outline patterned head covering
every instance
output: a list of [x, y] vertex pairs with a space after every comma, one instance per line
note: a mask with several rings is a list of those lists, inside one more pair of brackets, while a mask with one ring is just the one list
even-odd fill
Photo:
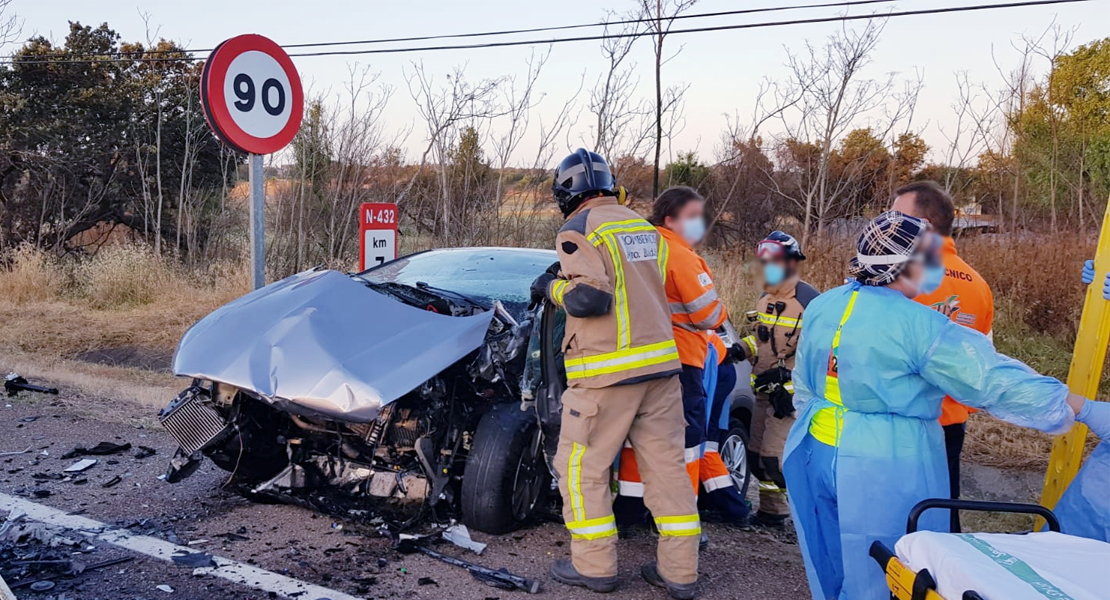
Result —
[[926, 251], [927, 242], [926, 235], [930, 228], [928, 221], [895, 211], [889, 211], [881, 214], [868, 223], [856, 242], [857, 254], [849, 263], [849, 276], [865, 285], [876, 286], [884, 286], [894, 282], [914, 257]]

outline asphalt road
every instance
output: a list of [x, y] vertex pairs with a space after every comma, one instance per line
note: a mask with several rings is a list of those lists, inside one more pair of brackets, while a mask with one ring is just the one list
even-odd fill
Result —
[[[174, 486], [158, 479], [176, 446], [167, 433], [145, 427], [154, 417], [150, 410], [66, 390], [58, 397], [27, 393], [0, 403], [0, 453], [32, 449], [28, 453], [0, 457], [0, 521], [5, 517], [4, 497], [51, 507], [142, 536], [184, 546], [359, 598], [456, 598], [460, 600], [525, 597], [523, 592], [498, 590], [473, 580], [466, 571], [417, 555], [400, 555], [364, 521], [338, 519], [294, 506], [253, 503], [222, 487], [228, 475], [208, 463], [190, 478]], [[192, 569], [90, 538], [76, 548], [63, 548], [54, 552], [82, 552], [77, 557], [87, 565], [115, 558], [130, 558], [129, 562], [54, 580], [54, 589], [44, 592], [16, 589], [20, 599], [196, 599], [212, 600], [281, 597], [210, 574], [195, 575]], [[801, 557], [791, 537], [756, 531], [742, 531], [710, 524], [706, 527], [712, 544], [701, 556], [701, 597], [781, 600], [807, 597]], [[547, 522], [504, 536], [473, 535], [490, 547], [480, 556], [446, 544], [437, 549], [475, 562], [545, 581], [543, 596], [562, 599], [597, 598], [590, 593], [551, 582], [546, 575], [552, 560], [569, 557], [569, 538], [561, 525]], [[654, 537], [644, 533], [620, 541], [622, 588], [613, 598], [662, 599], [666, 595], [640, 580], [637, 567], [654, 556]], [[60, 458], [76, 446], [90, 447], [102, 442], [152, 447], [158, 454], [139, 460], [132, 451], [97, 458], [99, 463], [68, 480], [56, 479], [63, 469], [78, 460]], [[296, 592], [286, 595], [307, 600], [314, 594]], [[120, 482], [110, 487], [102, 487], [119, 476]], [[89, 532], [69, 532], [79, 539]]]

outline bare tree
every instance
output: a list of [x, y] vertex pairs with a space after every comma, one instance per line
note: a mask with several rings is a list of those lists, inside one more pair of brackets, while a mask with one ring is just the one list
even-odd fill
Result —
[[789, 80], [776, 87], [772, 108], [764, 113], [775, 114], [783, 132], [778, 141], [781, 146], [786, 143], [808, 145], [814, 150], [805, 154], [807, 176], [799, 178], [792, 190], [776, 183], [776, 193], [797, 203], [803, 214], [803, 243], [807, 242], [815, 220], [817, 233], [822, 235], [825, 226], [850, 188], [847, 180], [836, 181], [831, 176], [831, 160], [835, 144], [865, 117], [872, 119], [871, 129], [879, 139], [887, 139], [899, 124], [912, 116], [920, 83], [909, 82], [900, 90], [896, 84], [896, 74], [890, 73], [879, 79], [866, 78], [863, 73], [879, 40], [885, 21], [877, 19], [869, 21], [860, 31], [844, 29], [830, 37], [822, 47], [807, 43], [803, 54], [789, 53], [787, 64], [790, 71]]
[[1063, 116], [1054, 94], [1056, 90], [1055, 79], [1057, 62], [1066, 52], [1071, 43], [1072, 33], [1054, 23], [1041, 37], [1041, 41], [1050, 36], [1051, 40], [1046, 43], [1028, 37], [1024, 38], [1026, 46], [1049, 63], [1048, 80], [1040, 91], [1047, 111], [1051, 140], [1051, 149], [1049, 159], [1049, 192], [1051, 233], [1057, 234], [1058, 210], [1057, 188], [1060, 175], [1060, 141]]
[[[636, 96], [638, 80], [635, 76], [635, 64], [628, 58], [636, 38], [631, 35], [639, 31], [636, 23], [628, 23], [626, 18], [623, 27], [617, 32], [628, 37], [607, 37], [602, 40], [601, 51], [606, 63], [606, 70], [599, 77], [590, 94], [587, 109], [594, 117], [592, 149], [616, 165], [619, 158], [630, 155], [638, 155], [651, 134], [651, 117], [653, 110], [649, 102]], [[611, 12], [609, 18], [623, 18], [630, 15], [619, 16]], [[607, 24], [605, 30], [607, 35], [612, 31]]]
[[21, 35], [24, 22], [11, 8], [15, 0], [0, 0], [0, 48], [17, 40]]
[[[402, 211], [409, 207], [401, 206], [401, 200], [405, 199], [431, 156], [439, 179], [439, 202], [433, 211], [431, 223], [437, 234], [449, 239], [457, 233], [451, 222], [456, 219], [451, 202], [448, 175], [449, 151], [457, 129], [462, 123], [493, 118], [504, 113], [498, 102], [497, 91], [503, 79], [484, 79], [473, 85], [465, 80], [464, 67], [456, 67], [453, 72], [445, 76], [446, 84], [438, 87], [432, 74], [427, 73], [422, 63], [413, 62], [411, 75], [406, 73], [410, 94], [417, 105], [417, 110], [427, 125], [427, 143], [409, 185], [398, 202]], [[428, 227], [427, 219], [417, 217], [416, 221]], [[414, 211], [408, 211], [409, 216], [415, 216]]]
[[[675, 56], [680, 50], [668, 58], [664, 56], [664, 42], [677, 16], [693, 7], [697, 0], [638, 0], [640, 13], [646, 20], [647, 27], [653, 38], [655, 90], [655, 145], [652, 196], [657, 196], [659, 192], [660, 163], [664, 133], [664, 114], [668, 111], [673, 111], [681, 106], [681, 97], [686, 88], [682, 85], [669, 90], [665, 94], [662, 82], [662, 65]], [[677, 122], [672, 119], [672, 125]]]
[[958, 71], [955, 75], [958, 92], [957, 99], [951, 106], [955, 121], [948, 125], [938, 124], [938, 129], [947, 142], [943, 150], [943, 164], [948, 167], [943, 174], [945, 180], [941, 183], [949, 194], [956, 196], [962, 193], [971, 182], [964, 174], [990, 146], [997, 118], [997, 105], [984, 87], [971, 82], [966, 71]]

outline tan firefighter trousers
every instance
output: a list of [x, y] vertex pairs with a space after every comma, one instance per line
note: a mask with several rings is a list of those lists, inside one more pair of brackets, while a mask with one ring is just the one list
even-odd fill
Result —
[[752, 419], [750, 441], [750, 450], [759, 455], [760, 464], [753, 469], [762, 475], [759, 494], [758, 511], [773, 515], [790, 515], [785, 479], [782, 474], [782, 462], [787, 436], [796, 419], [794, 415], [782, 419], [776, 418], [768, 398], [762, 394], [757, 394]]
[[564, 393], [561, 432], [555, 464], [559, 474], [559, 485], [563, 500], [563, 516], [572, 536], [571, 550], [574, 568], [582, 575], [593, 577], [611, 577], [617, 574], [617, 530], [612, 510], [613, 498], [610, 479], [613, 462], [627, 438], [635, 451], [645, 488], [644, 502], [653, 514], [660, 535], [657, 560], [659, 573], [670, 582], [682, 584], [695, 582], [697, 578], [698, 547], [701, 530], [694, 493], [689, 483], [684, 460], [684, 417], [678, 376], [671, 376], [638, 383], [597, 389], [571, 388]]

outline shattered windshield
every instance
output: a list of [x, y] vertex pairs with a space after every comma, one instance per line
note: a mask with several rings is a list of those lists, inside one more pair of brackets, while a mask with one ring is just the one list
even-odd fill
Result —
[[485, 248], [465, 248], [428, 251], [407, 256], [374, 268], [361, 274], [362, 278], [373, 283], [395, 283], [416, 286], [418, 282], [488, 302], [499, 300], [517, 314], [529, 301], [531, 282], [558, 258], [553, 251], [528, 249]]

